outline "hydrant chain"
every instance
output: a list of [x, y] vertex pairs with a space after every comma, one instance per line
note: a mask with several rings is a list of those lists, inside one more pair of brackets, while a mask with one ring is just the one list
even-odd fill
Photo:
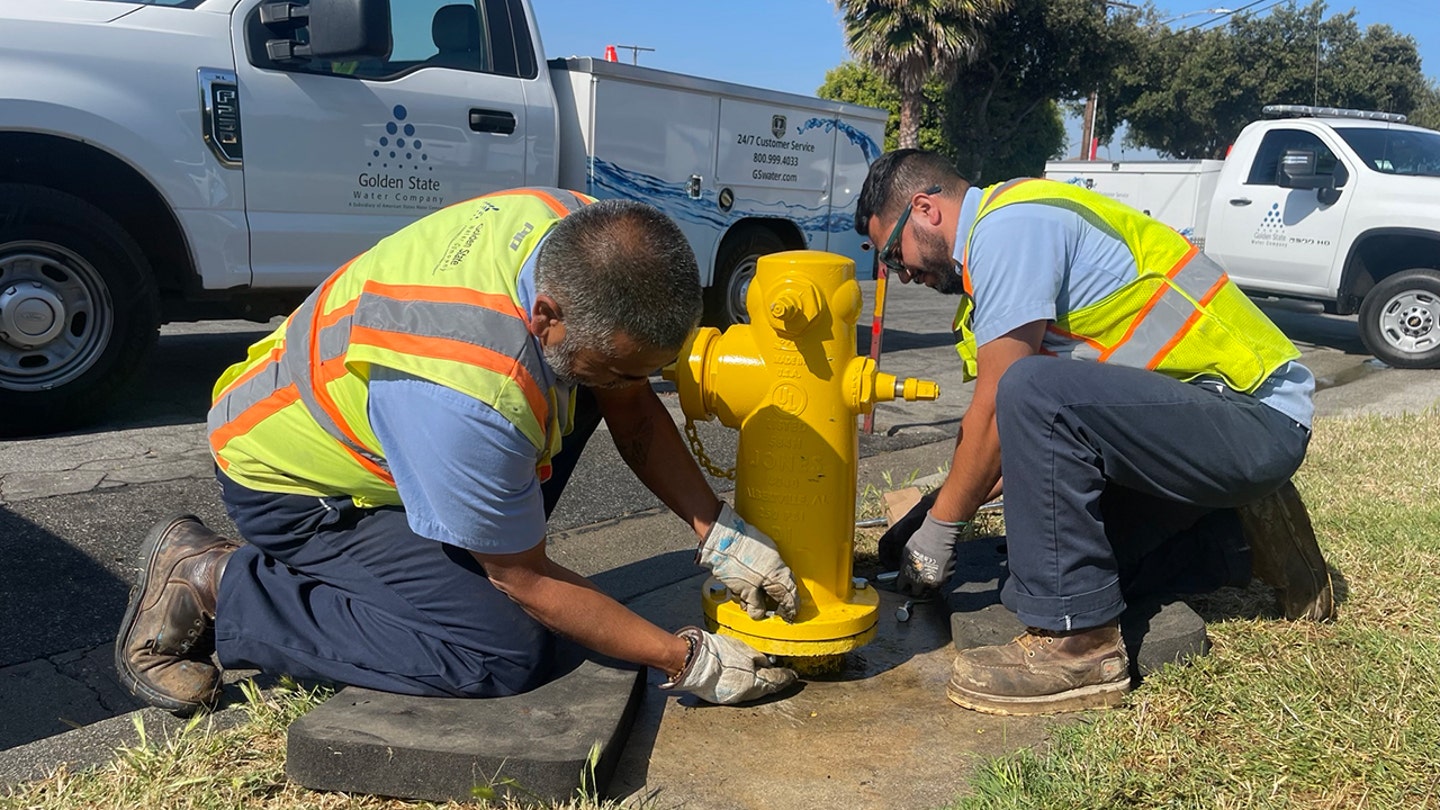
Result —
[[687, 419], [685, 426], [685, 434], [697, 461], [707, 473], [714, 477], [732, 480], [736, 478], [736, 467], [732, 467], [727, 470], [721, 468], [713, 462], [706, 452], [704, 448], [693, 420]]

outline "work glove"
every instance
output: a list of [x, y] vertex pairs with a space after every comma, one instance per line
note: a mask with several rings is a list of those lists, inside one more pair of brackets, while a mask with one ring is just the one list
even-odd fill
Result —
[[719, 635], [691, 626], [682, 629], [676, 633], [694, 645], [684, 668], [661, 688], [687, 691], [708, 703], [733, 704], [752, 700], [781, 691], [795, 682], [797, 675], [792, 669], [771, 666], [768, 658], [737, 638]]
[[719, 515], [697, 551], [697, 563], [704, 565], [739, 599], [751, 619], [762, 620], [767, 612], [767, 598], [775, 603], [775, 612], [787, 621], [794, 621], [797, 609], [798, 597], [793, 574], [783, 561], [773, 541], [763, 533], [743, 520], [728, 504], [723, 504]]
[[878, 561], [883, 571], [896, 571], [901, 567], [904, 547], [914, 533], [922, 524], [937, 496], [939, 490], [935, 490], [922, 496], [919, 502], [902, 517], [891, 525], [878, 541]]
[[948, 581], [955, 571], [955, 547], [962, 537], [968, 521], [942, 522], [926, 511], [921, 523], [904, 545], [896, 588], [901, 592], [916, 597], [928, 597]]

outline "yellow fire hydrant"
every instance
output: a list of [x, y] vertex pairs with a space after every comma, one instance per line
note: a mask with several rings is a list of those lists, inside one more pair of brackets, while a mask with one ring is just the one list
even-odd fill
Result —
[[736, 466], [736, 510], [773, 539], [796, 578], [800, 599], [796, 620], [792, 624], [774, 615], [754, 621], [714, 578], [704, 588], [703, 603], [708, 629], [741, 638], [761, 652], [786, 658], [798, 665], [811, 658], [815, 669], [829, 668], [842, 654], [866, 644], [875, 635], [879, 598], [874, 589], [852, 579], [858, 448], [857, 416], [869, 412], [875, 403], [894, 400], [934, 400], [938, 395], [937, 383], [880, 373], [873, 359], [856, 356], [856, 328], [863, 296], [854, 276], [854, 262], [840, 255], [815, 251], [790, 251], [762, 257], [745, 299], [751, 323], [732, 326], [723, 335], [715, 328], [700, 328], [664, 375], [676, 384], [684, 414], [695, 422], [717, 417], [722, 424], [740, 430]]

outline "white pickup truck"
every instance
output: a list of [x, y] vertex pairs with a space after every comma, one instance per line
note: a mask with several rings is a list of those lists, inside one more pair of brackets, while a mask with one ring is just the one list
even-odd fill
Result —
[[262, 321], [287, 312], [334, 268], [404, 224], [441, 207], [505, 187], [563, 186], [601, 197], [631, 197], [657, 205], [679, 222], [698, 256], [710, 322], [723, 324], [744, 318], [744, 293], [758, 255], [804, 246], [862, 258], [862, 241], [853, 231], [853, 208], [870, 161], [879, 154], [886, 111], [591, 59], [545, 60], [529, 0], [6, 0], [0, 7], [0, 435], [63, 429], [92, 417], [131, 379], [163, 322], [238, 317]]
[[1081, 184], [1145, 211], [1187, 235], [1252, 295], [1320, 301], [1328, 313], [1359, 314], [1359, 332], [1368, 350], [1390, 366], [1409, 368], [1440, 368], [1440, 132], [1404, 124], [1404, 116], [1375, 112], [1285, 105], [1265, 108], [1275, 118], [1252, 123], [1241, 132], [1225, 160], [1104, 162], [1058, 161], [1046, 164], [1047, 178]]

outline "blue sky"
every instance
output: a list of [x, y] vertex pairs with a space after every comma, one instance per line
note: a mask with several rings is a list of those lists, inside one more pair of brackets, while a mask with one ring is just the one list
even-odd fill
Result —
[[[648, 46], [656, 51], [638, 53], [640, 65], [810, 95], [822, 84], [825, 72], [848, 58], [840, 22], [829, 0], [532, 0], [547, 57], [602, 56], [606, 44]], [[1382, 22], [1416, 38], [1427, 76], [1440, 77], [1440, 19], [1434, 0], [1370, 0], [1356, 5], [1330, 3], [1326, 16], [1355, 8], [1361, 27]], [[1214, 7], [1238, 8], [1250, 0], [1227, 3], [1198, 1], [1184, 4], [1169, 0], [1160, 7], [1173, 18]], [[1210, 20], [1218, 15], [1197, 13], [1173, 24], [1177, 28]], [[1270, 0], [1252, 7], [1263, 15]], [[620, 60], [631, 61], [630, 51], [619, 50]], [[1078, 140], [1078, 125], [1073, 125], [1072, 137]]]

